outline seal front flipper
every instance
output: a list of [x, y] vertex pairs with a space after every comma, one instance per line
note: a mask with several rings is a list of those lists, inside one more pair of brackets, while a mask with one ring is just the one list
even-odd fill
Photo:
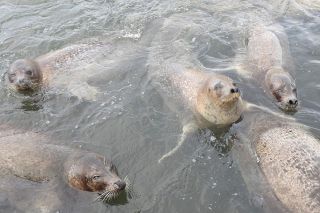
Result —
[[179, 140], [177, 144], [174, 148], [164, 155], [158, 160], [158, 164], [159, 163], [163, 162], [161, 161], [168, 157], [175, 153], [182, 145], [185, 141], [186, 138], [189, 134], [194, 132], [198, 127], [194, 122], [190, 122], [183, 126], [183, 130]]
[[99, 91], [96, 87], [92, 86], [85, 82], [77, 81], [72, 81], [68, 86], [68, 91], [73, 95], [81, 99], [89, 101], [95, 101], [99, 92]]

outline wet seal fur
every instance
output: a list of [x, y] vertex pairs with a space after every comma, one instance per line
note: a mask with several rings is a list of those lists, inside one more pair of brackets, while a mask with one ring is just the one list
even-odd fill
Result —
[[199, 128], [203, 128], [215, 126], [220, 127], [230, 125], [240, 119], [240, 117], [245, 107], [244, 106], [241, 98], [240, 91], [229, 77], [214, 73], [209, 73], [193, 69], [186, 69], [178, 65], [172, 65], [157, 78], [163, 80], [162, 85], [169, 84], [169, 89], [183, 105], [191, 111], [193, 115], [189, 117], [184, 117], [184, 125], [182, 134], [177, 146], [159, 159], [159, 162], [174, 153], [183, 143], [188, 133], [192, 132]]
[[108, 160], [105, 157], [98, 154], [86, 151], [73, 149], [62, 146], [41, 143], [30, 140], [20, 140], [23, 138], [30, 137], [29, 139], [36, 137], [32, 135], [21, 134], [16, 137], [15, 135], [0, 138], [0, 170], [2, 175], [12, 175], [31, 181], [43, 183], [44, 182], [51, 182], [66, 183], [71, 187], [78, 190], [93, 192], [104, 193], [105, 196], [116, 196], [126, 187], [126, 183], [119, 177], [115, 166]]
[[[19, 92], [32, 92], [42, 88], [53, 87], [66, 87], [70, 93], [82, 99], [89, 100], [95, 100], [98, 90], [94, 87], [88, 85], [85, 78], [89, 76], [87, 67], [95, 64], [95, 59], [102, 56], [101, 52], [108, 52], [109, 45], [94, 41], [87, 44], [77, 44], [66, 47], [59, 50], [53, 51], [33, 59], [19, 59], [12, 63], [7, 74], [6, 81], [10, 88]], [[70, 78], [70, 72], [73, 72], [72, 78]]]
[[279, 25], [265, 26], [259, 23], [250, 30], [247, 42], [247, 53], [246, 64], [239, 70], [246, 73], [245, 75], [249, 76], [257, 81], [262, 86], [265, 91], [281, 109], [288, 111], [293, 111], [297, 109], [298, 103], [295, 80], [292, 76], [294, 73], [294, 68], [293, 61], [290, 54], [288, 40], [283, 28]]
[[244, 119], [237, 127], [236, 131], [240, 141], [236, 143], [232, 154], [239, 163], [240, 169], [250, 192], [260, 199], [263, 208], [268, 212], [300, 212], [313, 213], [320, 212], [320, 199], [319, 195], [320, 189], [320, 141], [310, 133], [306, 127], [297, 123], [265, 113], [258, 112], [247, 116]]

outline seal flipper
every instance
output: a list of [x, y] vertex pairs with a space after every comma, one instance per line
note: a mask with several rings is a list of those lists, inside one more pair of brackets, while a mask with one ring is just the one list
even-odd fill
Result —
[[68, 91], [73, 95], [79, 98], [79, 99], [83, 99], [89, 101], [95, 101], [98, 93], [99, 93], [99, 91], [96, 87], [90, 86], [88, 83], [84, 82], [76, 82], [72, 81], [68, 86]]
[[189, 134], [194, 132], [199, 127], [193, 122], [189, 122], [191, 123], [188, 123], [183, 126], [183, 130], [179, 140], [177, 144], [174, 148], [164, 155], [158, 160], [158, 164], [159, 163], [163, 162], [161, 161], [168, 157], [175, 153], [182, 145], [185, 141], [186, 138]]

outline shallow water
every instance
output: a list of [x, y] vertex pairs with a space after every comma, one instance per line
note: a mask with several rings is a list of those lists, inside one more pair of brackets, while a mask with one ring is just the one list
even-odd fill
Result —
[[[154, 87], [148, 75], [148, 68], [156, 63], [160, 63], [155, 56], [165, 60], [182, 61], [190, 65], [213, 71], [224, 72], [239, 83], [244, 99], [257, 104], [262, 104], [275, 111], [280, 112], [256, 85], [247, 85], [241, 77], [236, 75], [230, 67], [238, 53], [242, 52], [247, 29], [256, 22], [261, 21], [268, 23], [272, 21], [280, 22], [288, 35], [291, 51], [296, 67], [296, 79], [299, 98], [301, 102], [299, 111], [292, 116], [312, 128], [319, 137], [320, 131], [320, 75], [318, 74], [320, 66], [320, 13], [318, 4], [303, 4], [304, 1], [233, 1], [199, 1], [195, 0], [183, 1], [102, 0], [86, 1], [82, 0], [54, 1], [32, 0], [8, 1], [0, 0], [0, 74], [4, 74], [13, 60], [23, 57], [36, 57], [51, 51], [92, 38], [110, 41], [118, 53], [111, 52], [107, 57], [108, 62], [103, 75], [90, 79], [90, 84], [96, 86], [101, 92], [97, 100], [93, 102], [79, 100], [66, 92], [52, 90], [45, 94], [34, 97], [16, 95], [5, 89], [5, 83], [1, 81], [0, 102], [0, 122], [16, 127], [35, 131], [50, 136], [64, 145], [75, 147], [82, 147], [109, 156], [117, 166], [121, 177], [128, 176], [132, 183], [135, 195], [126, 202], [119, 201], [112, 205], [105, 205], [85, 199], [80, 196], [72, 203], [70, 198], [66, 200], [65, 205], [74, 205], [75, 212], [88, 211], [80, 206], [90, 206], [92, 212], [251, 212], [262, 212], [251, 204], [249, 195], [241, 175], [230, 153], [232, 146], [227, 130], [218, 135], [207, 129], [201, 130], [190, 136], [180, 150], [161, 164], [157, 160], [169, 150], [174, 147], [182, 128], [180, 113], [174, 110]], [[165, 22], [173, 25], [168, 34], [163, 33], [161, 27]], [[36, 198], [36, 194], [31, 193], [27, 199]]]

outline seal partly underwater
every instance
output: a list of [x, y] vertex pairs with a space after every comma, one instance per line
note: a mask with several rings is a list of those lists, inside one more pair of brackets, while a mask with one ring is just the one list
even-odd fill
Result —
[[46, 140], [36, 133], [28, 132], [0, 137], [0, 167], [1, 175], [11, 175], [31, 181], [41, 183], [54, 183], [59, 185], [66, 184], [74, 189], [99, 193], [100, 200], [107, 200], [115, 197], [126, 188], [126, 182], [122, 180], [119, 176], [116, 168], [111, 161], [107, 159], [103, 156], [96, 153], [50, 144], [45, 144]]
[[184, 68], [182, 65], [172, 64], [162, 72], [156, 74], [157, 83], [156, 87], [161, 87], [160, 91], [167, 90], [164, 93], [166, 99], [170, 96], [181, 105], [184, 111], [189, 112], [184, 114], [183, 121], [183, 131], [180, 139], [176, 147], [159, 159], [159, 162], [174, 153], [183, 143], [188, 133], [192, 132], [200, 127], [203, 128], [215, 126], [216, 127], [224, 127], [230, 125], [240, 119], [244, 107], [239, 90], [233, 81], [229, 77], [219, 74], [206, 72], [199, 70]]
[[313, 213], [320, 212], [320, 141], [304, 126], [290, 120], [282, 118], [263, 112], [251, 112], [251, 114], [245, 114], [242, 122], [236, 125], [235, 128], [239, 141], [236, 141], [233, 151], [233, 156], [238, 163], [242, 174], [255, 203], [259, 203], [266, 212], [298, 212]]
[[296, 110], [298, 103], [296, 87], [295, 81], [293, 77], [294, 69], [293, 61], [290, 54], [288, 41], [285, 32], [280, 25], [265, 26], [259, 23], [250, 30], [247, 42], [247, 53], [245, 65], [238, 71], [255, 80], [264, 90], [268, 96], [272, 97], [274, 101], [281, 109], [289, 111]]

